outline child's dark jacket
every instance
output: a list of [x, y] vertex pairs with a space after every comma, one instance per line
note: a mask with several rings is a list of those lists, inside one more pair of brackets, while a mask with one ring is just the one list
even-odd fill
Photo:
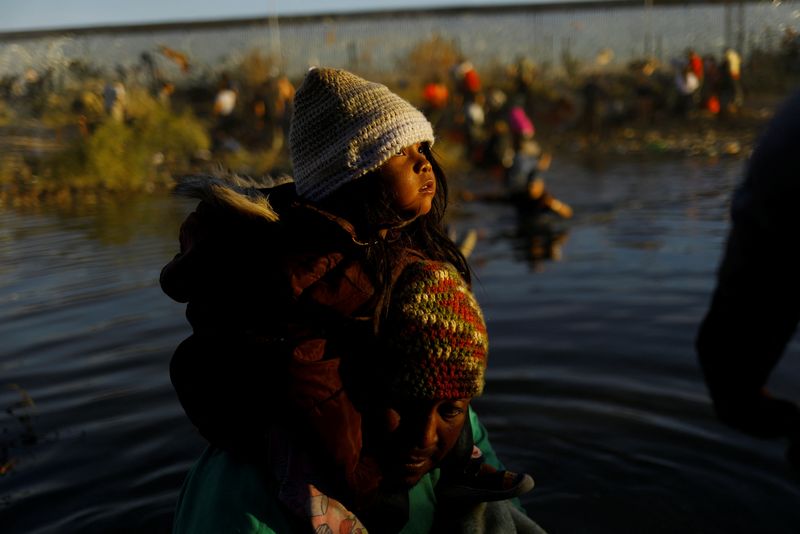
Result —
[[373, 346], [374, 289], [358, 260], [361, 248], [349, 224], [298, 200], [292, 183], [261, 190], [248, 184], [202, 178], [182, 181], [177, 192], [201, 199], [197, 209], [184, 221], [180, 233], [180, 253], [161, 270], [161, 289], [174, 300], [187, 303], [187, 316], [194, 333], [177, 348], [171, 363], [171, 378], [187, 415], [209, 442], [249, 458], [257, 458], [270, 424], [284, 424], [330, 456], [349, 488], [364, 492], [378, 484], [379, 474], [371, 460], [362, 457], [361, 416], [343, 387], [341, 366], [367, 361]]

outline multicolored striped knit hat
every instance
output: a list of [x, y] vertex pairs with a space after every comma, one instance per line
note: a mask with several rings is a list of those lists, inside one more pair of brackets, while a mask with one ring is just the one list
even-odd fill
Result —
[[471, 398], [482, 394], [488, 351], [488, 340], [486, 327], [480, 307], [464, 281], [455, 268], [450, 264], [431, 261], [421, 261], [407, 266], [398, 279], [391, 297], [388, 316], [384, 323], [382, 338], [387, 349], [385, 371], [388, 385], [393, 392], [410, 398], [431, 400]]
[[312, 68], [296, 92], [289, 141], [295, 184], [299, 196], [312, 201], [320, 201], [343, 185], [357, 179], [378, 168], [401, 149], [420, 142], [435, 142], [431, 124], [419, 110], [381, 84], [370, 82], [344, 70], [325, 68]]

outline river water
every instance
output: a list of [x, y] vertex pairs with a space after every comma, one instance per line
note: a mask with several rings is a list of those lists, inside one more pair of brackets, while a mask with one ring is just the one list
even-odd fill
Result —
[[[727, 228], [729, 197], [744, 165], [739, 160], [584, 163], [556, 159], [548, 176], [554, 193], [572, 204], [577, 216], [566, 224], [532, 224], [503, 204], [475, 202], [458, 206], [453, 225], [460, 233], [476, 228], [479, 238], [471, 259], [476, 273], [475, 292], [485, 311], [492, 343], [486, 395], [474, 402], [497, 450], [510, 467], [532, 473], [538, 486], [522, 500], [530, 514], [552, 533], [795, 533], [800, 531], [800, 478], [784, 464], [784, 443], [744, 437], [715, 421], [691, 346], [713, 287], [713, 276]], [[78, 213], [0, 211], [0, 409], [0, 458], [8, 470], [0, 479], [0, 531], [7, 533], [72, 532], [168, 532], [175, 498], [184, 475], [204, 445], [186, 420], [169, 384], [168, 365], [172, 350], [189, 332], [181, 306], [160, 293], [157, 273], [176, 251], [178, 226], [193, 204], [164, 195], [95, 206]], [[771, 380], [773, 391], [800, 402], [800, 362], [795, 341]]]

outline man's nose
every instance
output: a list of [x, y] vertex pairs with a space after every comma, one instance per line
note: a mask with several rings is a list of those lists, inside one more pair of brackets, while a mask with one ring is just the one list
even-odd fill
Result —
[[436, 411], [433, 411], [419, 421], [420, 423], [418, 439], [418, 446], [421, 448], [429, 448], [435, 446], [438, 441], [438, 419]]

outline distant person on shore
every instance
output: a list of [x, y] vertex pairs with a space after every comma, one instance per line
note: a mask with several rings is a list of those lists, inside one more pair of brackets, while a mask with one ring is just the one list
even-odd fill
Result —
[[240, 144], [235, 137], [235, 131], [238, 123], [235, 111], [237, 107], [238, 97], [238, 91], [233, 81], [229, 79], [228, 74], [223, 74], [219, 83], [218, 89], [214, 99], [212, 113], [215, 118], [215, 123], [212, 133], [212, 150], [217, 150], [234, 152], [240, 148]]
[[732, 223], [710, 308], [701, 325], [696, 342], [696, 348], [715, 411], [721, 421], [748, 434], [763, 437], [790, 437], [789, 459], [800, 467], [800, 409], [793, 402], [773, 397], [766, 388], [770, 374], [780, 359], [795, 331], [800, 317], [800, 251], [796, 243], [800, 231], [800, 213], [797, 208], [797, 200], [800, 196], [800, 161], [797, 156], [797, 141], [800, 137], [800, 92], [796, 92], [778, 111], [757, 144], [748, 165], [744, 181], [735, 192], [732, 205]]
[[238, 97], [238, 93], [233, 82], [229, 78], [226, 74], [223, 74], [214, 100], [213, 109], [213, 114], [218, 117], [225, 118], [231, 116], [236, 108]]
[[704, 64], [703, 60], [697, 52], [690, 47], [687, 52], [687, 63], [692, 72], [697, 79], [698, 83], [698, 89], [695, 93], [695, 106], [697, 106], [701, 103], [700, 98], [705, 79]]
[[742, 82], [742, 63], [740, 55], [733, 48], [726, 48], [723, 54], [723, 58], [720, 67], [720, 95], [721, 113], [723, 116], [734, 115], [738, 113], [743, 105], [744, 101], [744, 92]]
[[457, 121], [460, 125], [464, 140], [466, 155], [471, 162], [478, 163], [482, 158], [482, 154], [485, 119], [485, 96], [482, 91], [482, 81], [474, 65], [464, 58], [453, 67], [452, 72], [455, 91], [454, 105], [457, 109]]
[[424, 104], [423, 111], [435, 128], [439, 127], [445, 115], [447, 107], [450, 101], [450, 95], [448, 87], [439, 76], [435, 76], [426, 83], [423, 88], [422, 95]]
[[703, 60], [699, 54], [693, 49], [689, 48], [687, 51], [687, 61], [689, 66], [696, 76], [702, 81], [704, 77], [704, 65]]
[[272, 108], [273, 140], [272, 144], [273, 150], [283, 146], [285, 139], [289, 132], [293, 111], [295, 92], [295, 87], [286, 75], [281, 74], [275, 79], [274, 86], [274, 98]]
[[717, 115], [721, 112], [720, 95], [720, 88], [721, 78], [719, 64], [716, 58], [713, 55], [709, 54], [703, 57], [704, 63], [704, 81], [702, 89], [701, 101], [704, 108], [713, 115]]
[[[281, 469], [305, 469], [303, 458], [311, 458], [315, 466], [304, 480], [325, 479], [328, 494], [364, 518], [375, 517], [378, 532], [384, 522], [402, 525], [408, 520], [408, 491], [385, 485], [396, 465], [383, 463], [380, 450], [371, 446], [364, 427], [366, 404], [359, 401], [364, 389], [357, 378], [379, 362], [375, 344], [383, 328], [392, 328], [389, 305], [398, 293], [406, 292], [404, 270], [421, 261], [447, 266], [438, 278], [467, 289], [470, 271], [465, 258], [444, 232], [442, 221], [447, 200], [446, 178], [431, 152], [433, 129], [422, 113], [383, 86], [338, 69], [314, 68], [297, 91], [289, 141], [295, 181], [262, 189], [234, 179], [231, 183], [207, 178], [184, 182], [180, 190], [202, 200], [181, 227], [181, 251], [162, 271], [161, 288], [176, 301], [185, 302], [193, 333], [174, 353], [170, 374], [185, 412], [213, 446], [262, 466], [278, 486], [297, 471], [278, 476]], [[474, 430], [463, 427], [457, 450], [441, 468], [436, 500], [463, 504], [511, 498], [531, 489], [531, 477], [486, 465], [473, 446]], [[270, 456], [272, 437], [287, 436], [294, 454], [288, 458]], [[438, 466], [425, 446], [407, 465]], [[288, 486], [275, 497], [287, 506], [297, 505], [296, 486]], [[459, 346], [459, 331], [441, 332], [443, 346]], [[463, 369], [452, 369], [453, 377], [464, 376]]]
[[675, 114], [680, 117], [687, 117], [691, 111], [695, 109], [696, 96], [700, 87], [700, 82], [689, 64], [676, 64], [675, 81], [675, 87], [677, 96], [675, 110]]
[[655, 64], [651, 59], [639, 62], [635, 62], [631, 64], [631, 69], [634, 73], [635, 81], [636, 107], [636, 115], [637, 121], [643, 125], [650, 126], [655, 125], [656, 109], [656, 102], [659, 96], [659, 89], [656, 82], [653, 77], [655, 70]]
[[103, 94], [103, 99], [105, 112], [114, 120], [118, 122], [123, 122], [125, 118], [127, 102], [127, 95], [124, 84], [119, 81], [115, 82], [107, 82], [104, 87]]

